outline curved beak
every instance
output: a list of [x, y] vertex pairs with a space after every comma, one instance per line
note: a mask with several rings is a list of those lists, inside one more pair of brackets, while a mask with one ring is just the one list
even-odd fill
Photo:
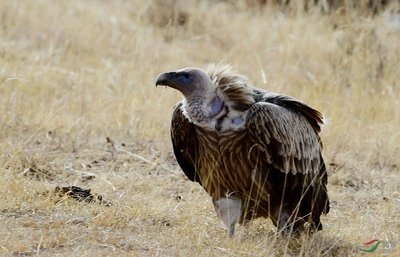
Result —
[[176, 82], [177, 76], [177, 72], [167, 72], [159, 75], [156, 80], [156, 86], [160, 85], [163, 86], [168, 86], [172, 87], [177, 84], [177, 80]]

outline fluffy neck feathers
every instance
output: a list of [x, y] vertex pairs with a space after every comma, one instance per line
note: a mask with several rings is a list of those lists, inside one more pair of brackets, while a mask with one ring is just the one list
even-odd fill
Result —
[[222, 121], [224, 129], [233, 128], [233, 129], [242, 127], [247, 114], [247, 110], [255, 103], [253, 87], [249, 86], [249, 82], [246, 78], [231, 71], [230, 66], [211, 66], [208, 71], [208, 74], [213, 82], [214, 87], [206, 92], [200, 92], [186, 99], [183, 107], [185, 115], [194, 123], [202, 127], [207, 127], [215, 130], [218, 120], [224, 117], [228, 118], [228, 122]]

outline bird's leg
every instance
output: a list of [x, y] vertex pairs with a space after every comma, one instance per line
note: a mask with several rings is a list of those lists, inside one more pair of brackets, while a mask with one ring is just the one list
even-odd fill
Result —
[[281, 209], [276, 210], [272, 213], [272, 217], [271, 217], [274, 223], [277, 227], [279, 232], [280, 233], [286, 237], [288, 237], [296, 235], [300, 232], [301, 232], [304, 227], [305, 222], [304, 219], [299, 218], [301, 219], [296, 218], [296, 215], [294, 215], [294, 211], [289, 211], [291, 210], [283, 207], [285, 206], [281, 206]]
[[238, 222], [240, 218], [242, 210], [242, 199], [236, 197], [230, 196], [229, 197], [223, 198], [218, 199], [213, 201], [216, 211], [220, 220], [225, 227], [228, 228], [228, 232], [229, 236], [233, 236], [235, 231], [235, 226]]

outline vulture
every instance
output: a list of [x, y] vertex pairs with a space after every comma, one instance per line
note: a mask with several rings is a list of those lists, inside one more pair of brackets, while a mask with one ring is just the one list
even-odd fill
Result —
[[174, 106], [171, 123], [171, 135], [174, 154], [179, 165], [189, 180], [199, 183], [210, 196], [220, 221], [227, 229], [230, 236], [234, 235], [236, 224], [242, 224], [259, 217], [270, 218], [280, 233], [288, 233], [305, 231], [314, 232], [322, 229], [320, 218], [321, 214], [327, 214], [329, 210], [329, 201], [327, 191], [327, 173], [322, 154], [322, 145], [319, 135], [322, 116], [320, 112], [292, 97], [267, 91], [253, 86], [246, 77], [233, 71], [230, 64], [211, 64], [206, 71], [191, 67], [160, 74], [156, 80], [156, 86], [165, 86], [173, 88], [181, 92], [184, 98]]

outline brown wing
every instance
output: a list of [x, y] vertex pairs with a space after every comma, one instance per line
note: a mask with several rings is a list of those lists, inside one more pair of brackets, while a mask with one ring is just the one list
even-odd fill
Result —
[[[254, 145], [261, 153], [261, 160], [264, 167], [272, 166], [274, 169], [266, 168], [270, 171], [280, 170], [283, 177], [277, 173], [270, 174], [269, 177], [278, 179], [273, 181], [274, 184], [282, 184], [283, 188], [291, 193], [295, 193], [294, 197], [298, 197], [296, 192], [303, 194], [300, 206], [300, 214], [305, 215], [311, 213], [312, 226], [318, 230], [322, 229], [319, 218], [322, 213], [329, 213], [329, 199], [327, 193], [327, 175], [325, 165], [321, 154], [322, 146], [318, 134], [322, 121], [322, 117], [319, 112], [304, 104], [290, 97], [279, 95], [272, 95], [263, 99], [266, 102], [259, 102], [253, 105], [249, 110], [247, 117], [247, 131]], [[300, 184], [305, 190], [298, 187]], [[293, 199], [288, 198], [288, 201], [292, 201]], [[290, 176], [287, 174], [294, 174]]]
[[197, 150], [196, 130], [195, 132], [194, 124], [189, 121], [184, 115], [181, 108], [182, 106], [182, 102], [178, 102], [175, 106], [173, 112], [171, 123], [171, 136], [174, 153], [176, 157], [178, 163], [185, 174], [190, 181], [198, 182], [201, 186], [201, 182], [195, 168], [196, 148]]
[[253, 105], [250, 109], [247, 116], [247, 130], [258, 149], [265, 153], [264, 160], [275, 168], [285, 173], [315, 174], [319, 172], [323, 161], [321, 155], [322, 146], [317, 132], [320, 130], [319, 123], [322, 123], [320, 113], [304, 104], [290, 97], [278, 95], [273, 95], [269, 98], [265, 98], [263, 102], [259, 102]]

